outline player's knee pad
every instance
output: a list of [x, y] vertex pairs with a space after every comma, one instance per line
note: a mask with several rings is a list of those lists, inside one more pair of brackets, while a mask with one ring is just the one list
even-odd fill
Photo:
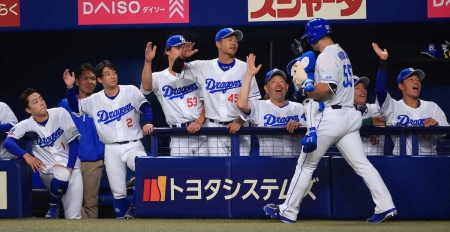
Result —
[[50, 185], [50, 192], [53, 197], [57, 198], [61, 198], [67, 191], [69, 183], [69, 181], [64, 181], [56, 179], [58, 178], [53, 178]]
[[64, 181], [69, 181], [71, 174], [69, 170], [67, 168], [63, 167], [53, 167], [52, 170], [53, 177], [59, 180]]

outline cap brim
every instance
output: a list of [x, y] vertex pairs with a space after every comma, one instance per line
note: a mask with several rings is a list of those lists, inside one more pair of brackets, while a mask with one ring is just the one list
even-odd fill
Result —
[[308, 33], [306, 33], [300, 38], [303, 39], [308, 36]]
[[415, 74], [419, 77], [420, 81], [422, 81], [424, 79], [425, 75], [425, 74], [422, 70], [418, 69], [414, 70], [416, 71], [411, 72], [408, 76], [408, 77]]
[[268, 81], [269, 82], [271, 78], [277, 75], [283, 76], [282, 77], [286, 80], [287, 80], [286, 76], [284, 72], [280, 70], [277, 70], [273, 72], [269, 77], [269, 79], [268, 77], [266, 81], [265, 79], [265, 83], [266, 85]]
[[237, 30], [234, 31], [234, 32], [229, 35], [232, 35], [233, 34], [237, 36], [239, 42], [240, 41], [243, 39], [243, 33], [241, 31]]
[[364, 76], [360, 77], [360, 78], [357, 83], [359, 82], [363, 82], [365, 86], [368, 86], [370, 82], [370, 81], [367, 77]]
[[420, 54], [425, 55], [432, 58], [434, 58], [436, 57], [431, 54], [427, 52], [420, 52]]

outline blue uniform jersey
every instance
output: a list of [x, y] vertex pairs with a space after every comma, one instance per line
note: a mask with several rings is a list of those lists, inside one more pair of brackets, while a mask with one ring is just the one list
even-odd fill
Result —
[[99, 139], [94, 122], [93, 118], [87, 115], [83, 115], [78, 117], [73, 113], [71, 111], [67, 99], [62, 99], [58, 106], [66, 109], [70, 113], [73, 120], [78, 130], [81, 135], [81, 139], [79, 141], [79, 149], [78, 156], [82, 162], [89, 161], [96, 161], [100, 160], [104, 158], [104, 145]]

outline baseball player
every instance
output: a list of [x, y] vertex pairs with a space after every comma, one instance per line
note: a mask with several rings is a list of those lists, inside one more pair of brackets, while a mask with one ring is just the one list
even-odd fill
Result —
[[[363, 120], [362, 126], [385, 126], [386, 124], [382, 116], [379, 114], [377, 104], [370, 104], [366, 103], [367, 95], [367, 90], [366, 88], [369, 83], [369, 79], [367, 77], [363, 76], [360, 78], [354, 75], [354, 104], [355, 108], [361, 112]], [[384, 155], [384, 147], [385, 135], [370, 135], [368, 136], [361, 136], [362, 144], [363, 142], [364, 151], [367, 156], [371, 156]]]
[[[66, 109], [70, 113], [77, 128], [81, 135], [78, 156], [81, 161], [81, 171], [83, 179], [83, 205], [81, 213], [83, 218], [94, 219], [98, 218], [98, 196], [103, 169], [104, 145], [99, 139], [95, 126], [94, 121], [89, 115], [84, 115], [79, 117], [71, 111], [67, 99], [62, 99], [58, 106]], [[93, 92], [97, 84], [94, 67], [90, 64], [86, 63], [79, 67], [78, 73], [76, 77], [75, 83], [78, 87], [78, 99], [83, 99], [93, 94]]]
[[[255, 68], [255, 60], [256, 58], [254, 54], [250, 54], [247, 58], [247, 72], [240, 90], [238, 99], [237, 106], [241, 111], [241, 117], [258, 127], [286, 127], [288, 131], [292, 133], [296, 129], [301, 125], [300, 120], [303, 113], [303, 106], [299, 103], [288, 101], [285, 98], [289, 86], [286, 82], [286, 76], [283, 71], [276, 69], [269, 71], [266, 75], [264, 90], [269, 94], [270, 99], [266, 100], [248, 100], [251, 81], [260, 69], [261, 65]], [[282, 135], [278, 136], [270, 135], [258, 135], [260, 150], [259, 156], [287, 156], [298, 155], [301, 151], [300, 136], [296, 135]], [[305, 124], [304, 119], [302, 124]]]
[[[156, 46], [152, 47], [152, 42], [148, 42], [145, 53], [145, 59], [140, 90], [145, 95], [149, 94], [153, 91], [161, 104], [167, 123], [170, 127], [182, 127], [186, 128], [188, 132], [193, 133], [197, 132], [205, 121], [205, 111], [201, 100], [199, 84], [191, 79], [185, 78], [181, 79], [176, 77], [177, 74], [171, 69], [175, 59], [180, 55], [181, 47], [186, 42], [182, 35], [174, 35], [167, 40], [164, 54], [168, 59], [169, 67], [161, 72], [152, 72], [152, 61], [155, 56]], [[171, 156], [208, 156], [208, 151], [206, 145], [206, 136], [171, 136], [170, 149], [171, 147]]]
[[[81, 219], [81, 214], [83, 187], [82, 177], [80, 169], [80, 161], [77, 156], [80, 135], [68, 112], [62, 108], [47, 109], [46, 103], [40, 94], [35, 89], [28, 89], [23, 92], [19, 98], [21, 104], [27, 112], [31, 114], [31, 117], [20, 122], [13, 127], [8, 134], [4, 144], [5, 148], [14, 155], [21, 157], [30, 165], [34, 172], [39, 171], [40, 177], [45, 185], [49, 190], [51, 194], [51, 203], [46, 218], [53, 219], [57, 219], [59, 214], [59, 207], [62, 200], [66, 219]], [[38, 136], [33, 145], [33, 156], [20, 148], [17, 143], [20, 138], [24, 136], [26, 132], [32, 132], [36, 132]]]
[[[419, 99], [422, 84], [421, 81], [425, 78], [425, 73], [419, 69], [408, 68], [401, 71], [397, 79], [398, 87], [402, 93], [403, 99], [398, 101], [394, 100], [386, 91], [387, 67], [387, 63], [388, 53], [386, 49], [381, 50], [375, 42], [372, 45], [375, 52], [380, 58], [380, 67], [377, 76], [377, 83], [376, 87], [377, 103], [380, 108], [380, 113], [385, 119], [387, 125], [404, 126], [422, 126], [426, 127], [435, 126], [449, 126], [445, 115], [441, 108], [436, 103]], [[442, 135], [423, 134], [418, 136], [419, 144], [419, 155], [435, 155], [437, 141]], [[391, 135], [395, 145], [393, 152], [394, 155], [399, 155], [399, 136]], [[412, 145], [411, 136], [407, 136], [406, 147], [406, 155], [412, 155]]]
[[[16, 117], [8, 105], [2, 102], [0, 102], [0, 133], [5, 133], [9, 132], [12, 127], [16, 124], [17, 124], [17, 119]], [[4, 139], [0, 138], [0, 159], [14, 159], [18, 157], [8, 152], [3, 146], [3, 140]]]
[[[184, 60], [197, 52], [197, 49], [193, 50], [194, 43], [188, 42], [182, 46], [181, 54], [174, 62], [172, 69], [177, 73], [182, 73], [183, 69], [186, 75], [181, 77], [192, 78], [200, 84], [201, 94], [204, 100], [206, 121], [205, 127], [228, 127], [232, 135], [243, 126], [249, 126], [239, 117], [240, 112], [236, 105], [238, 95], [244, 79], [246, 71], [246, 63], [235, 58], [239, 42], [243, 37], [243, 32], [229, 28], [224, 28], [217, 33], [215, 39], [218, 52], [218, 58], [210, 60], [201, 60], [190, 62], [185, 67]], [[208, 136], [208, 151], [210, 156], [230, 156], [231, 152], [230, 136]], [[248, 156], [250, 151], [250, 136], [240, 136], [240, 156]], [[253, 79], [250, 86], [250, 90], [249, 99], [260, 99], [261, 95], [255, 79]]]
[[282, 221], [288, 223], [295, 223], [300, 209], [300, 204], [309, 186], [312, 174], [322, 157], [331, 145], [335, 144], [349, 165], [363, 178], [371, 193], [375, 206], [375, 214], [366, 221], [372, 223], [381, 222], [395, 215], [397, 211], [394, 205], [390, 194], [380, 175], [368, 160], [364, 153], [359, 131], [362, 122], [361, 113], [353, 108], [354, 94], [352, 68], [348, 55], [339, 45], [334, 43], [330, 36], [331, 30], [329, 23], [323, 18], [314, 18], [305, 25], [305, 32], [303, 36], [315, 51], [320, 51], [315, 68], [315, 89], [311, 92], [307, 92], [308, 97], [324, 102], [326, 108], [320, 113], [316, 114], [315, 122], [317, 126], [317, 149], [310, 153], [301, 152], [294, 175], [290, 183], [285, 202], [281, 205], [269, 204], [264, 207], [264, 211], [273, 218], [278, 218]]
[[[64, 80], [67, 87], [67, 97], [71, 110], [82, 115], [87, 114], [94, 119], [96, 129], [100, 139], [105, 145], [105, 157], [104, 161], [109, 182], [110, 187], [114, 198], [113, 205], [116, 218], [120, 219], [123, 218], [130, 219], [134, 218], [134, 199], [128, 208], [126, 200], [127, 193], [126, 184], [126, 169], [127, 165], [134, 173], [135, 169], [135, 158], [147, 155], [140, 140], [143, 136], [151, 133], [153, 129], [151, 122], [153, 119], [152, 111], [149, 104], [139, 89], [131, 85], [118, 85], [118, 76], [116, 72], [116, 66], [108, 60], [99, 63], [95, 68], [95, 73], [98, 81], [104, 86], [103, 90], [79, 101], [76, 96], [73, 87], [75, 80], [74, 73], [70, 75], [68, 69], [64, 75]], [[146, 123], [141, 130], [139, 123], [139, 118], [140, 112], [144, 113]]]

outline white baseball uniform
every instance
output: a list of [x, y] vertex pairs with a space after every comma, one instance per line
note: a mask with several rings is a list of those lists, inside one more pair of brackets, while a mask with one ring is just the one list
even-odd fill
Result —
[[[431, 117], [439, 123], [439, 126], [449, 126], [445, 115], [441, 108], [434, 102], [419, 100], [420, 104], [418, 108], [412, 108], [407, 105], [401, 100], [397, 101], [391, 98], [391, 97], [388, 93], [386, 99], [380, 110], [380, 113], [386, 121], [386, 125], [403, 126], [424, 126], [425, 120]], [[424, 134], [418, 136], [419, 146], [419, 155], [436, 155], [436, 148], [438, 137], [442, 137], [442, 135]], [[393, 155], [399, 155], [399, 136], [391, 135], [395, 146], [393, 151]], [[406, 155], [412, 155], [412, 145], [411, 136], [407, 136], [406, 141]]]
[[[148, 95], [153, 91], [161, 104], [167, 123], [170, 127], [187, 127], [189, 123], [194, 121], [200, 116], [203, 106], [201, 101], [199, 84], [190, 78], [180, 79], [170, 73], [168, 69], [166, 69], [160, 72], [152, 72], [152, 91], [148, 91], [144, 90], [141, 83], [140, 90], [144, 95]], [[171, 140], [170, 144], [171, 150], [171, 156], [205, 156], [209, 154], [206, 146], [207, 136], [171, 136]]]
[[[241, 111], [241, 117], [251, 123], [258, 127], [285, 127], [289, 121], [293, 120], [299, 122], [303, 125], [306, 125], [305, 120], [301, 117], [304, 112], [302, 104], [294, 102], [286, 101], [286, 105], [282, 107], [279, 107], [273, 104], [270, 99], [268, 100], [253, 100], [249, 101], [251, 110], [249, 115], [248, 115]], [[302, 137], [299, 135], [294, 134], [290, 135], [258, 135], [259, 145], [260, 145], [259, 154], [261, 156], [298, 156], [301, 151], [301, 146], [300, 141]]]
[[105, 159], [104, 161], [111, 190], [115, 199], [121, 199], [127, 197], [126, 184], [126, 165], [135, 172], [135, 157], [147, 155], [140, 140], [143, 136], [139, 122], [140, 114], [140, 106], [147, 101], [137, 87], [130, 85], [119, 85], [119, 92], [115, 98], [111, 99], [107, 97], [104, 90], [98, 92], [90, 96], [79, 101], [79, 108], [80, 114], [89, 114], [94, 120], [97, 132], [101, 141], [105, 144]]
[[[12, 125], [13, 126], [18, 123], [17, 122], [17, 118], [16, 117], [8, 105], [2, 102], [0, 102], [0, 124], [5, 124], [7, 123]], [[3, 141], [4, 140], [0, 139], [0, 159], [13, 159], [18, 157], [8, 152], [3, 146]]]
[[[59, 164], [65, 167], [67, 166], [69, 157], [69, 143], [81, 136], [80, 135], [69, 113], [63, 108], [53, 108], [48, 110], [49, 118], [45, 126], [41, 125], [34, 120], [33, 116], [20, 122], [14, 126], [9, 133], [8, 137], [19, 139], [23, 137], [25, 133], [33, 131], [37, 133], [38, 137], [33, 144], [33, 155], [45, 165], [45, 170], [40, 172], [40, 177], [48, 189], [51, 182], [55, 175], [53, 166]], [[83, 184], [80, 169], [80, 159], [77, 157], [69, 182], [67, 191], [62, 198], [62, 202], [64, 209], [66, 219], [81, 219], [81, 213], [83, 190]]]
[[[363, 142], [364, 151], [367, 156], [380, 156], [384, 155], [384, 150], [385, 136], [383, 135], [369, 135], [367, 136], [361, 136], [362, 144]], [[379, 113], [378, 108], [376, 104], [371, 104], [365, 103], [367, 108], [367, 111], [363, 113], [362, 118], [363, 119], [365, 119], [373, 117], [379, 115]]]
[[343, 156], [354, 170], [359, 175], [363, 178], [371, 193], [376, 206], [375, 213], [381, 213], [394, 207], [393, 201], [389, 192], [380, 175], [368, 160], [363, 151], [363, 147], [359, 132], [362, 122], [361, 113], [355, 109], [353, 105], [354, 99], [354, 91], [352, 69], [350, 61], [345, 51], [337, 44], [326, 46], [322, 53], [318, 56], [315, 68], [315, 82], [334, 84], [337, 86], [336, 90], [319, 99], [326, 104], [323, 112], [316, 115], [317, 135], [317, 149], [311, 153], [307, 153], [301, 152], [295, 172], [290, 184], [285, 202], [279, 206], [280, 211], [280, 215], [285, 217], [291, 220], [296, 221], [300, 206], [301, 201], [307, 190], [313, 173], [322, 157], [331, 145], [335, 144]]
[[[234, 121], [240, 116], [240, 111], [236, 105], [238, 96], [246, 71], [246, 63], [235, 58], [235, 65], [224, 72], [218, 65], [218, 59], [202, 60], [190, 62], [180, 75], [181, 78], [192, 78], [199, 83], [205, 107], [206, 119], [205, 127], [221, 127], [225, 126], [229, 123]], [[230, 156], [231, 153], [230, 136], [208, 136], [208, 151], [210, 156]], [[248, 156], [250, 151], [250, 136], [240, 136], [240, 156]], [[250, 86], [249, 99], [260, 99], [261, 95], [257, 84], [255, 78], [253, 78]], [[242, 126], [248, 126], [247, 122]]]

